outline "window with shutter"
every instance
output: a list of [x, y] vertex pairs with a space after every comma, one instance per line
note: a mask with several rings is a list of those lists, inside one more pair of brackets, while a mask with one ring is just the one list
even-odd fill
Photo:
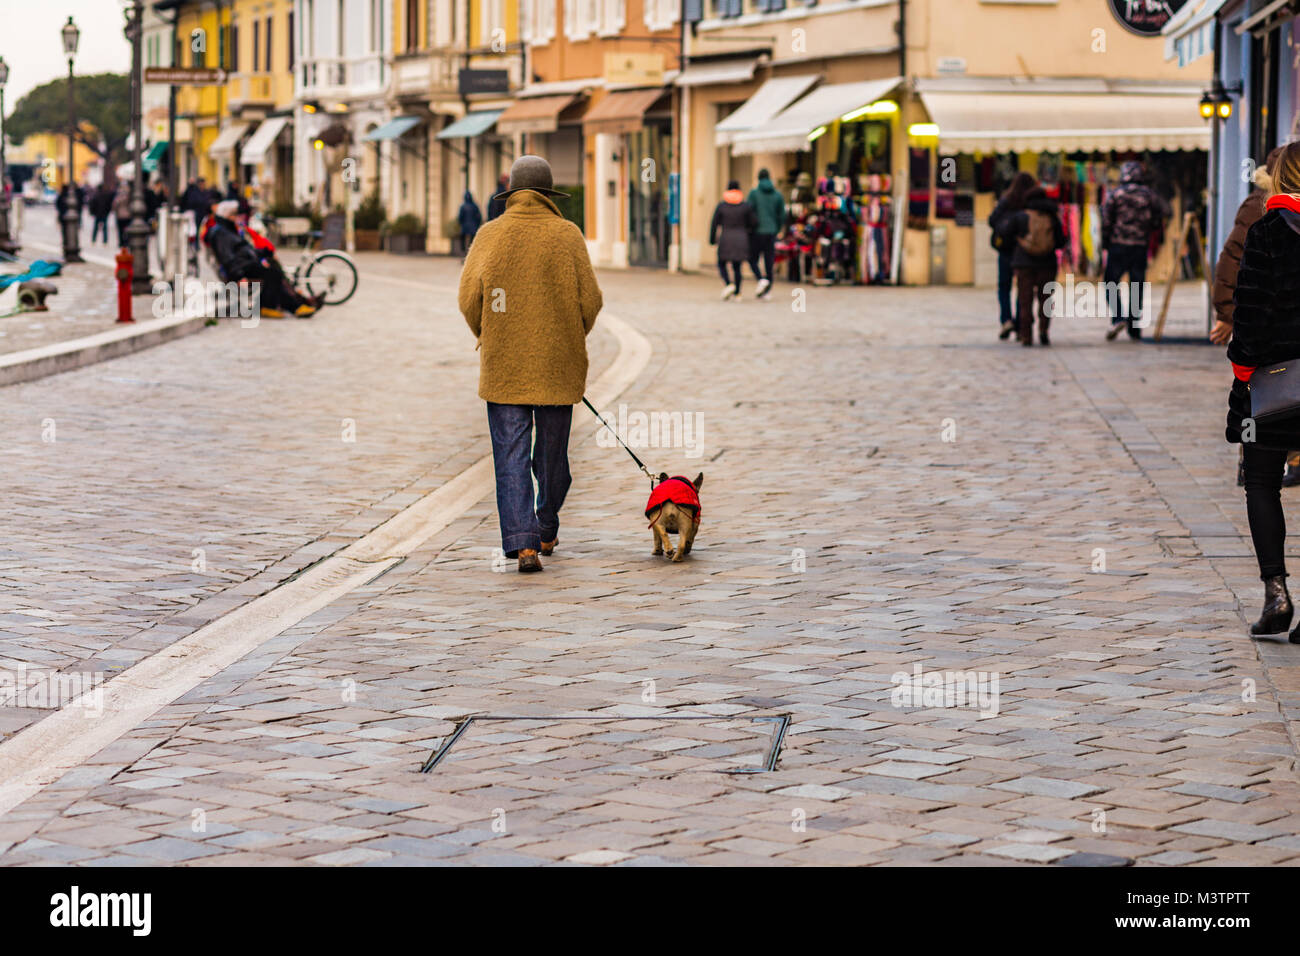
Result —
[[[603, 17], [598, 29], [599, 34], [603, 36], [617, 35], [626, 25], [626, 0], [601, 0], [600, 5], [602, 9]], [[654, 7], [654, 0], [645, 0], [648, 7]]]
[[264, 43], [265, 55], [265, 68], [267, 72], [272, 72], [273, 30], [273, 18], [269, 14], [266, 19], [266, 23]]
[[539, 33], [543, 43], [548, 42], [556, 36], [556, 24], [557, 0], [540, 0]]
[[703, 0], [685, 0], [685, 17], [688, 22], [697, 22], [703, 19]]

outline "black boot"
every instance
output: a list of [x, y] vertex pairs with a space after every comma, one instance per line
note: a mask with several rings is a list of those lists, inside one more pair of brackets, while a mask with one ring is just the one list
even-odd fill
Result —
[[[1249, 628], [1252, 635], [1267, 635], [1281, 633], [1290, 627], [1294, 609], [1286, 585], [1285, 574], [1265, 579], [1265, 603], [1260, 619]], [[1300, 644], [1300, 638], [1295, 641]]]

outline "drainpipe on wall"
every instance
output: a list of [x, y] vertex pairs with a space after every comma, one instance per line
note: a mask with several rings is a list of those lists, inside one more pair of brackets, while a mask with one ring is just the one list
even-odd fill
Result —
[[[1205, 268], [1207, 272], [1206, 280], [1210, 287], [1210, 294], [1206, 296], [1207, 318], [1207, 337], [1215, 316], [1212, 290], [1213, 284], [1212, 263], [1216, 263], [1219, 245], [1218, 226], [1219, 219], [1218, 206], [1221, 193], [1219, 182], [1221, 166], [1221, 120], [1216, 115], [1211, 117], [1211, 143], [1208, 176], [1208, 190]], [[1213, 53], [1212, 84], [1221, 84], [1222, 48], [1221, 31], [1226, 28], [1220, 21], [1216, 27]]]
[[[677, 153], [678, 175], [677, 272], [685, 272], [684, 263], [689, 233], [688, 226], [688, 191], [686, 185], [689, 175], [690, 109], [690, 86], [682, 83], [679, 87], [679, 140]], [[681, 0], [679, 7], [680, 40], [679, 63], [679, 77], [686, 72], [689, 63], [687, 10], [685, 0]]]

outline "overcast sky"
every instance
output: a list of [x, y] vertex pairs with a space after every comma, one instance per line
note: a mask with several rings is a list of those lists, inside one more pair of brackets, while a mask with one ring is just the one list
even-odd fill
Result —
[[5, 90], [5, 112], [11, 112], [18, 99], [35, 87], [67, 73], [67, 62], [62, 47], [61, 28], [70, 15], [80, 29], [80, 41], [74, 64], [75, 73], [130, 72], [130, 46], [123, 35], [124, 19], [122, 0], [0, 0], [0, 55], [9, 66], [9, 78]]

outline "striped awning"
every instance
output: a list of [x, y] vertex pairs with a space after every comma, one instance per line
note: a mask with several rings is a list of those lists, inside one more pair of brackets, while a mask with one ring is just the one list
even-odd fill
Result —
[[1211, 132], [1199, 115], [1199, 93], [1172, 93], [946, 92], [921, 92], [921, 99], [938, 129], [941, 153], [1048, 152], [1152, 150], [1208, 150]]

